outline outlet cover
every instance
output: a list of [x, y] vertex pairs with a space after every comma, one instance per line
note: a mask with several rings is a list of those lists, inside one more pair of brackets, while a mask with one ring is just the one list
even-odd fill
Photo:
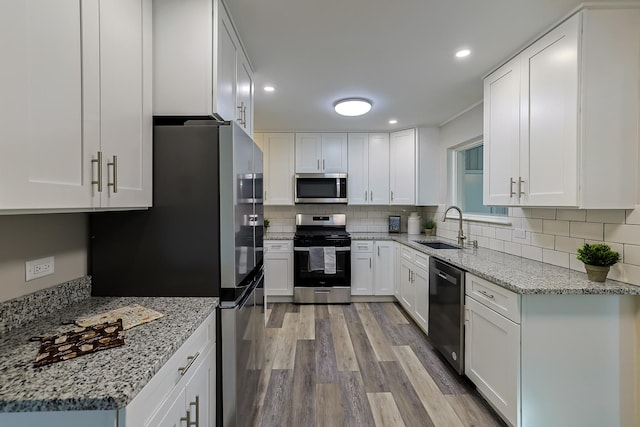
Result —
[[26, 281], [34, 280], [34, 279], [53, 274], [55, 270], [54, 269], [54, 257], [48, 257], [29, 261], [25, 262]]

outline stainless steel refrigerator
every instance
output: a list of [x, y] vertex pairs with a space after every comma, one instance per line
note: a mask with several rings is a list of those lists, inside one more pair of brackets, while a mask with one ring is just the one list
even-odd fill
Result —
[[221, 301], [218, 317], [218, 394], [217, 426], [250, 426], [257, 407], [257, 390], [263, 363], [264, 315], [263, 228], [262, 185], [263, 159], [261, 149], [234, 123], [222, 123], [200, 118], [173, 118], [155, 117], [154, 122], [153, 166], [154, 170], [153, 208], [141, 211], [95, 213], [90, 216], [90, 250], [89, 269], [92, 276], [92, 295], [97, 296], [218, 296]]

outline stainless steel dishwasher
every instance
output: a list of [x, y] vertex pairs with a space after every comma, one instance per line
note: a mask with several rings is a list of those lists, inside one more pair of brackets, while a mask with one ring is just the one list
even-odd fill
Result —
[[459, 374], [463, 374], [464, 366], [464, 306], [465, 280], [464, 271], [438, 259], [430, 256], [429, 281], [429, 337], [432, 344], [454, 368]]

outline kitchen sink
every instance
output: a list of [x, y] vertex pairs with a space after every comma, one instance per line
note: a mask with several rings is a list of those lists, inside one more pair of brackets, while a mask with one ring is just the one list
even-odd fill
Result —
[[458, 246], [449, 244], [445, 242], [439, 241], [414, 241], [414, 242], [428, 247], [434, 249], [462, 249]]

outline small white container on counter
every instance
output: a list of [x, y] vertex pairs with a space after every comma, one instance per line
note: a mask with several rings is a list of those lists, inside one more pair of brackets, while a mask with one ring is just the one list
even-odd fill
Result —
[[420, 225], [421, 219], [416, 212], [413, 212], [408, 218], [408, 234], [421, 234]]

